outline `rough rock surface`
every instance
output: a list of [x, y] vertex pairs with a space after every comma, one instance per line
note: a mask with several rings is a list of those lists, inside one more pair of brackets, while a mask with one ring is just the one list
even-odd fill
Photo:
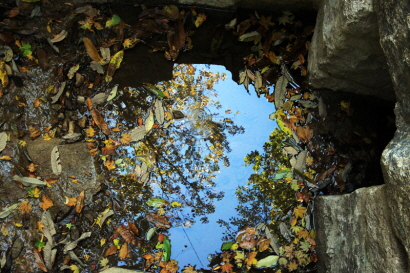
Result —
[[406, 257], [401, 243], [392, 231], [392, 219], [389, 194], [388, 185], [383, 185], [366, 188], [361, 188], [350, 194], [331, 196], [320, 196], [315, 200], [317, 238], [318, 264], [319, 272], [388, 272], [393, 273], [406, 272]]
[[[85, 190], [85, 204], [90, 203], [92, 196], [99, 188], [99, 184], [97, 177], [97, 172], [94, 165], [94, 161], [87, 148], [86, 143], [63, 144], [62, 139], [52, 139], [48, 141], [44, 141], [41, 137], [35, 140], [28, 142], [27, 150], [34, 163], [40, 166], [36, 173], [40, 176], [59, 178], [57, 183], [53, 184], [51, 188], [44, 188], [45, 193], [53, 200], [55, 204], [65, 204], [65, 197], [78, 197], [82, 190]], [[58, 145], [61, 161], [62, 171], [59, 176], [53, 174], [51, 163], [51, 150]], [[71, 182], [77, 179], [77, 183]]]
[[309, 83], [316, 88], [325, 88], [337, 91], [343, 91], [366, 95], [371, 95], [388, 100], [394, 100], [395, 96], [388, 73], [385, 57], [380, 47], [376, 15], [373, 5], [373, 0], [352, 1], [348, 0], [324, 0], [319, 10], [315, 31], [310, 48], [308, 69], [309, 73]]

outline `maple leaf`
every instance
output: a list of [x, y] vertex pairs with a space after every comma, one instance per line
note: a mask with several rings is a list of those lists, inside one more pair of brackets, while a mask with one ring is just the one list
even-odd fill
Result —
[[29, 202], [28, 200], [21, 202], [19, 206], [19, 208], [22, 212], [23, 214], [28, 213], [32, 210], [32, 206]]
[[95, 131], [93, 127], [89, 126], [90, 127], [86, 129], [82, 129], [85, 131], [86, 135], [86, 137], [93, 137], [95, 135]]
[[256, 265], [258, 261], [257, 260], [255, 257], [256, 257], [257, 253], [258, 252], [252, 252], [248, 253], [247, 258], [245, 258], [246, 268], [249, 269], [252, 265]]
[[271, 23], [272, 16], [270, 16], [266, 17], [262, 15], [260, 20], [259, 23], [259, 24], [267, 29], [269, 29], [270, 26], [274, 26], [276, 24], [272, 22]]
[[310, 246], [309, 242], [305, 241], [301, 241], [300, 244], [300, 249], [302, 249], [304, 251], [309, 251]]
[[30, 163], [27, 168], [29, 172], [35, 172], [37, 167], [39, 166], [33, 163]]
[[145, 265], [144, 269], [146, 270], [151, 267], [151, 266], [155, 261], [155, 257], [151, 254], [147, 254], [142, 257], [147, 261], [145, 261]]
[[294, 244], [292, 244], [288, 246], [284, 246], [283, 248], [285, 252], [283, 255], [284, 256], [290, 259], [294, 257], [293, 256]]
[[298, 232], [304, 229], [302, 228], [304, 227], [298, 226], [294, 225], [296, 226], [292, 226], [291, 228], [292, 232], [296, 234]]
[[37, 187], [35, 188], [28, 188], [27, 190], [29, 198], [30, 197], [39, 198], [41, 194], [41, 189], [40, 191]]
[[306, 214], [307, 214], [306, 209], [306, 207], [302, 207], [300, 204], [298, 207], [293, 210], [293, 214], [294, 216], [295, 214], [296, 218], [303, 218], [305, 213]]
[[297, 265], [296, 261], [291, 261], [290, 263], [289, 261], [288, 267], [289, 271], [293, 271], [297, 269], [298, 267], [298, 263]]
[[100, 260], [100, 265], [103, 267], [107, 266], [109, 264], [109, 260], [106, 258], [102, 258], [104, 259]]
[[73, 197], [70, 198], [66, 197], [66, 199], [65, 204], [69, 206], [76, 206], [77, 200], [77, 198]]
[[116, 168], [115, 162], [112, 160], [107, 160], [104, 162], [104, 166], [109, 170], [112, 170]]
[[305, 239], [309, 237], [310, 236], [309, 232], [305, 229], [299, 231], [295, 234], [297, 234], [299, 238], [305, 238]]
[[184, 270], [181, 271], [184, 273], [197, 273], [196, 269], [195, 271], [195, 266], [192, 266], [188, 265], [190, 266], [186, 266], [185, 265]]
[[45, 195], [43, 195], [42, 198], [42, 203], [40, 205], [40, 209], [41, 207], [44, 211], [46, 210], [54, 205], [52, 200], [48, 197]]
[[242, 251], [237, 251], [235, 252], [236, 254], [234, 258], [235, 259], [235, 263], [236, 263], [238, 267], [242, 267], [242, 264], [245, 258], [245, 253]]
[[234, 271], [232, 269], [232, 264], [228, 263], [230, 262], [226, 262], [221, 266], [222, 272], [230, 272]]
[[120, 141], [122, 144], [126, 144], [130, 143], [131, 139], [131, 135], [128, 133], [123, 133], [121, 139], [120, 137]]

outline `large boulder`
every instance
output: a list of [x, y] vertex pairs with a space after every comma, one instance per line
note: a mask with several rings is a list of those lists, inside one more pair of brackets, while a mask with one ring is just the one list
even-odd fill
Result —
[[361, 188], [350, 194], [330, 196], [320, 196], [315, 201], [317, 237], [318, 267], [318, 272], [328, 273], [335, 272], [380, 272], [399, 273], [406, 272], [407, 265], [406, 256], [403, 250], [401, 241], [394, 235], [392, 223], [394, 217], [391, 212], [388, 185], [382, 185], [365, 188]]
[[388, 100], [394, 100], [395, 96], [390, 80], [385, 57], [380, 47], [376, 15], [373, 5], [373, 0], [352, 1], [348, 0], [324, 0], [319, 10], [314, 35], [312, 41], [308, 59], [309, 83], [315, 88], [325, 88], [337, 91], [343, 91], [366, 95], [371, 95]]

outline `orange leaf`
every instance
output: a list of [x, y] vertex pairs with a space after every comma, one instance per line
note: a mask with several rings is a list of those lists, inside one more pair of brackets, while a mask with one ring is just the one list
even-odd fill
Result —
[[33, 250], [34, 254], [35, 260], [37, 264], [40, 268], [42, 271], [47, 272], [48, 272], [48, 271], [41, 256], [41, 253], [35, 249]]
[[115, 254], [117, 251], [117, 246], [115, 245], [113, 245], [105, 251], [104, 257], [105, 257]]
[[46, 195], [42, 195], [42, 203], [40, 205], [40, 209], [41, 207], [44, 211], [46, 210], [54, 205], [52, 200], [47, 196]]
[[58, 180], [58, 178], [48, 178], [44, 180], [49, 184], [53, 184], [57, 182]]
[[232, 269], [232, 264], [228, 263], [230, 262], [226, 262], [221, 266], [222, 272], [230, 272], [234, 271]]
[[252, 265], [256, 265], [257, 263], [257, 259], [255, 258], [257, 254], [257, 252], [251, 252], [249, 253], [248, 254], [246, 259], [245, 257], [246, 267], [249, 269]]
[[87, 98], [86, 101], [86, 103], [89, 111], [90, 110], [93, 108], [93, 104], [91, 98]]
[[90, 56], [93, 61], [99, 62], [103, 59], [102, 58], [99, 54], [95, 46], [89, 38], [85, 37], [83, 37], [83, 42], [86, 48], [86, 50], [89, 56]]
[[128, 257], [129, 257], [129, 252], [127, 243], [124, 243], [121, 247], [120, 251], [118, 255], [118, 257], [122, 260], [123, 260]]
[[131, 135], [128, 133], [123, 133], [121, 138], [120, 141], [122, 144], [126, 144], [130, 143], [131, 139]]
[[303, 126], [298, 126], [296, 130], [296, 132], [298, 136], [302, 142], [307, 143], [313, 136], [313, 132], [310, 126], [302, 127]]
[[111, 134], [110, 127], [109, 129], [108, 125], [103, 118], [98, 110], [94, 109], [92, 109], [92, 115], [93, 119], [96, 124], [101, 130], [104, 134], [109, 135]]
[[142, 118], [138, 118], [137, 122], [139, 126], [143, 125], [143, 119]]
[[77, 200], [75, 197], [70, 198], [66, 197], [66, 201], [65, 204], [69, 206], [76, 206]]
[[33, 103], [34, 107], [35, 108], [39, 107], [41, 103], [42, 102], [38, 99], [35, 99]]
[[13, 159], [11, 157], [7, 155], [4, 155], [0, 157], [0, 160], [9, 161]]
[[113, 160], [107, 160], [104, 162], [104, 166], [109, 170], [115, 169], [116, 168], [115, 163]]
[[91, 149], [90, 151], [89, 149], [89, 154], [92, 155], [96, 155], [98, 153], [98, 149]]
[[76, 212], [79, 213], [81, 212], [84, 206], [85, 191], [83, 190], [79, 195], [77, 198], [76, 207]]
[[303, 218], [305, 213], [306, 214], [307, 214], [306, 207], [302, 207], [300, 204], [298, 207], [294, 209], [293, 214], [294, 216], [295, 214], [296, 218]]
[[32, 208], [32, 206], [29, 202], [28, 200], [21, 202], [18, 208], [22, 211], [23, 215], [25, 213], [27, 213], [31, 212]]
[[38, 165], [34, 164], [35, 163], [30, 163], [27, 168], [29, 172], [35, 172]]

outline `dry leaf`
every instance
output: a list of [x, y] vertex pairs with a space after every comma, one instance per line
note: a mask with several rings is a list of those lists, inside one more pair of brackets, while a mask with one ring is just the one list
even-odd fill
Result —
[[120, 141], [122, 144], [126, 144], [130, 143], [131, 139], [131, 135], [128, 133], [123, 133], [121, 138]]
[[167, 220], [166, 216], [160, 215], [158, 215], [154, 213], [147, 213], [146, 215], [146, 219], [147, 221], [152, 223], [156, 226], [161, 228], [165, 228], [167, 229], [171, 227], [171, 223]]
[[31, 212], [32, 208], [32, 206], [29, 202], [28, 200], [21, 202], [18, 208], [21, 210], [23, 214]]
[[109, 170], [115, 169], [116, 168], [115, 163], [113, 160], [107, 160], [104, 162], [104, 166]]
[[301, 141], [305, 143], [309, 142], [309, 141], [313, 136], [313, 132], [310, 126], [302, 127], [303, 126], [298, 126], [296, 129], [297, 136], [299, 137]]
[[39, 166], [33, 163], [30, 163], [27, 168], [29, 172], [35, 172], [37, 167]]
[[65, 204], [69, 206], [76, 206], [77, 202], [77, 199], [74, 197], [70, 198], [66, 197], [66, 199]]
[[118, 257], [122, 260], [127, 259], [125, 258], [129, 257], [129, 252], [127, 243], [124, 243], [121, 247], [120, 251], [119, 252]]
[[99, 62], [103, 59], [102, 58], [99, 54], [95, 46], [89, 38], [85, 37], [83, 37], [83, 42], [86, 48], [88, 54], [91, 58], [94, 61]]
[[86, 101], [86, 103], [89, 111], [90, 110], [93, 108], [93, 104], [91, 98], [87, 98]]
[[116, 254], [117, 250], [117, 246], [115, 245], [113, 245], [105, 251], [104, 256], [105, 257], [115, 254]]
[[9, 161], [13, 159], [11, 157], [7, 155], [4, 155], [0, 157], [0, 160]]
[[76, 212], [79, 213], [81, 212], [84, 206], [85, 191], [83, 190], [79, 195], [77, 198], [76, 207]]
[[48, 197], [46, 195], [42, 195], [42, 203], [40, 205], [40, 209], [41, 207], [44, 211], [46, 210], [54, 205], [52, 200]]
[[97, 109], [92, 109], [92, 115], [93, 119], [96, 124], [101, 130], [104, 134], [109, 135], [111, 134], [110, 128], [109, 128], [107, 123], [105, 121], [100, 113]]

